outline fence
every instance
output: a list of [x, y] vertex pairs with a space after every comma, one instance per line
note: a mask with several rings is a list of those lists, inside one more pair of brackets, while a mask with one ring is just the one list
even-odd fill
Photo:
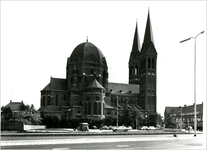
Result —
[[24, 130], [39, 129], [46, 129], [46, 126], [44, 125], [24, 125], [23, 122], [6, 121], [2, 121], [4, 122], [1, 122], [1, 130], [9, 130], [20, 131]]

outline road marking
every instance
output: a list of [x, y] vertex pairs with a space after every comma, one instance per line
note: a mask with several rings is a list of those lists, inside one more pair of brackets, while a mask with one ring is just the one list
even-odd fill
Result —
[[129, 147], [129, 145], [117, 145], [117, 147]]
[[69, 150], [69, 148], [53, 148], [53, 150]]

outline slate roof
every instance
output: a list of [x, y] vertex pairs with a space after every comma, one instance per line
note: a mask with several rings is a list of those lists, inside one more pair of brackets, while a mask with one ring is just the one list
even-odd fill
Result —
[[140, 41], [137, 27], [137, 23], [136, 22], [136, 26], [135, 30], [133, 43], [132, 50], [130, 56], [129, 62], [135, 58], [136, 56], [137, 58], [137, 54], [138, 55], [140, 51], [140, 46], [141, 48], [140, 43]]
[[80, 59], [79, 61], [85, 61], [87, 60], [89, 56], [93, 55], [97, 60], [98, 62], [102, 64], [103, 63], [102, 61], [104, 57], [104, 56], [100, 49], [93, 44], [87, 41], [87, 42], [82, 43], [77, 46], [76, 47], [73, 51], [70, 57], [70, 61], [73, 61], [73, 58], [74, 60], [77, 55], [79, 60]]
[[43, 106], [38, 109], [38, 111], [42, 111], [40, 112], [47, 111], [54, 111], [52, 112], [56, 111], [54, 112], [60, 111], [60, 108], [57, 106], [53, 106], [47, 105], [49, 106]]
[[[188, 105], [190, 106], [175, 107], [167, 107], [165, 108], [165, 112], [168, 114], [176, 114], [176, 116], [179, 116], [181, 114], [181, 110], [182, 108], [182, 113], [183, 117], [185, 115], [195, 115], [193, 114], [194, 112], [194, 105]], [[197, 110], [195, 111], [199, 112], [198, 115], [203, 115], [203, 103], [201, 104], [197, 104], [196, 107]]]
[[104, 89], [104, 87], [95, 79], [86, 87], [89, 88], [99, 88]]
[[108, 89], [109, 91], [112, 90], [111, 94], [112, 93], [116, 93], [118, 91], [122, 90], [123, 93], [127, 93], [127, 92], [131, 91], [132, 95], [134, 93], [135, 94], [139, 94], [139, 85], [133, 84], [129, 84], [117, 83], [113, 83], [109, 82], [108, 85]]
[[22, 102], [15, 102], [9, 101], [11, 102], [4, 107], [10, 107], [12, 111], [20, 110], [20, 106], [23, 104], [23, 100]]
[[146, 26], [144, 38], [143, 44], [144, 42], [147, 46], [148, 45], [152, 42], [154, 45], [154, 40], [153, 35], [151, 23], [149, 10], [148, 9], [148, 14]]
[[65, 79], [57, 78], [53, 78], [51, 77], [50, 83], [44, 88], [42, 89], [45, 90], [67, 90], [67, 80]]

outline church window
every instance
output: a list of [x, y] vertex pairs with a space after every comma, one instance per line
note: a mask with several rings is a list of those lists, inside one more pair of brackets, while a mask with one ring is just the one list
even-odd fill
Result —
[[86, 101], [89, 101], [90, 99], [90, 97], [86, 97]]
[[136, 64], [135, 69], [135, 75], [138, 75], [138, 66]]
[[105, 104], [103, 102], [103, 115], [105, 112]]
[[101, 103], [98, 103], [98, 114], [101, 114]]
[[56, 106], [58, 106], [58, 94], [56, 94]]
[[85, 104], [85, 113], [87, 116], [88, 105], [87, 101]]
[[97, 103], [95, 101], [94, 106], [94, 114], [97, 114]]
[[48, 95], [47, 100], [47, 105], [50, 105], [50, 97]]
[[132, 70], [130, 66], [129, 68], [129, 76], [131, 76], [131, 71], [132, 73], [131, 69]]
[[45, 106], [45, 96], [43, 96], [43, 106]]
[[79, 76], [78, 81], [79, 79], [79, 84], [81, 81], [81, 76]]
[[107, 115], [111, 115], [111, 112], [109, 111], [107, 111]]
[[63, 100], [66, 101], [66, 95], [64, 95]]
[[91, 104], [92, 103], [88, 102], [88, 114], [91, 114]]
[[101, 100], [100, 99], [99, 95], [98, 97], [97, 95], [95, 99], [97, 100], [95, 101], [97, 101]]
[[87, 76], [85, 76], [85, 82], [87, 82]]
[[148, 68], [151, 68], [151, 58], [148, 58]]

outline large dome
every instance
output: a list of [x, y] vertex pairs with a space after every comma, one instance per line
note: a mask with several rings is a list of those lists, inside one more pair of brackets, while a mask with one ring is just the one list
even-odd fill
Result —
[[105, 62], [106, 64], [105, 59], [105, 58], [102, 52], [93, 44], [89, 42], [86, 42], [82, 43], [77, 46], [76, 47], [73, 51], [70, 57], [70, 61], [74, 61], [74, 59], [77, 59], [77, 55], [78, 55], [78, 59], [82, 59], [79, 61], [86, 61], [90, 58], [88, 57], [94, 56], [95, 58], [98, 62], [99, 63], [103, 64]]

